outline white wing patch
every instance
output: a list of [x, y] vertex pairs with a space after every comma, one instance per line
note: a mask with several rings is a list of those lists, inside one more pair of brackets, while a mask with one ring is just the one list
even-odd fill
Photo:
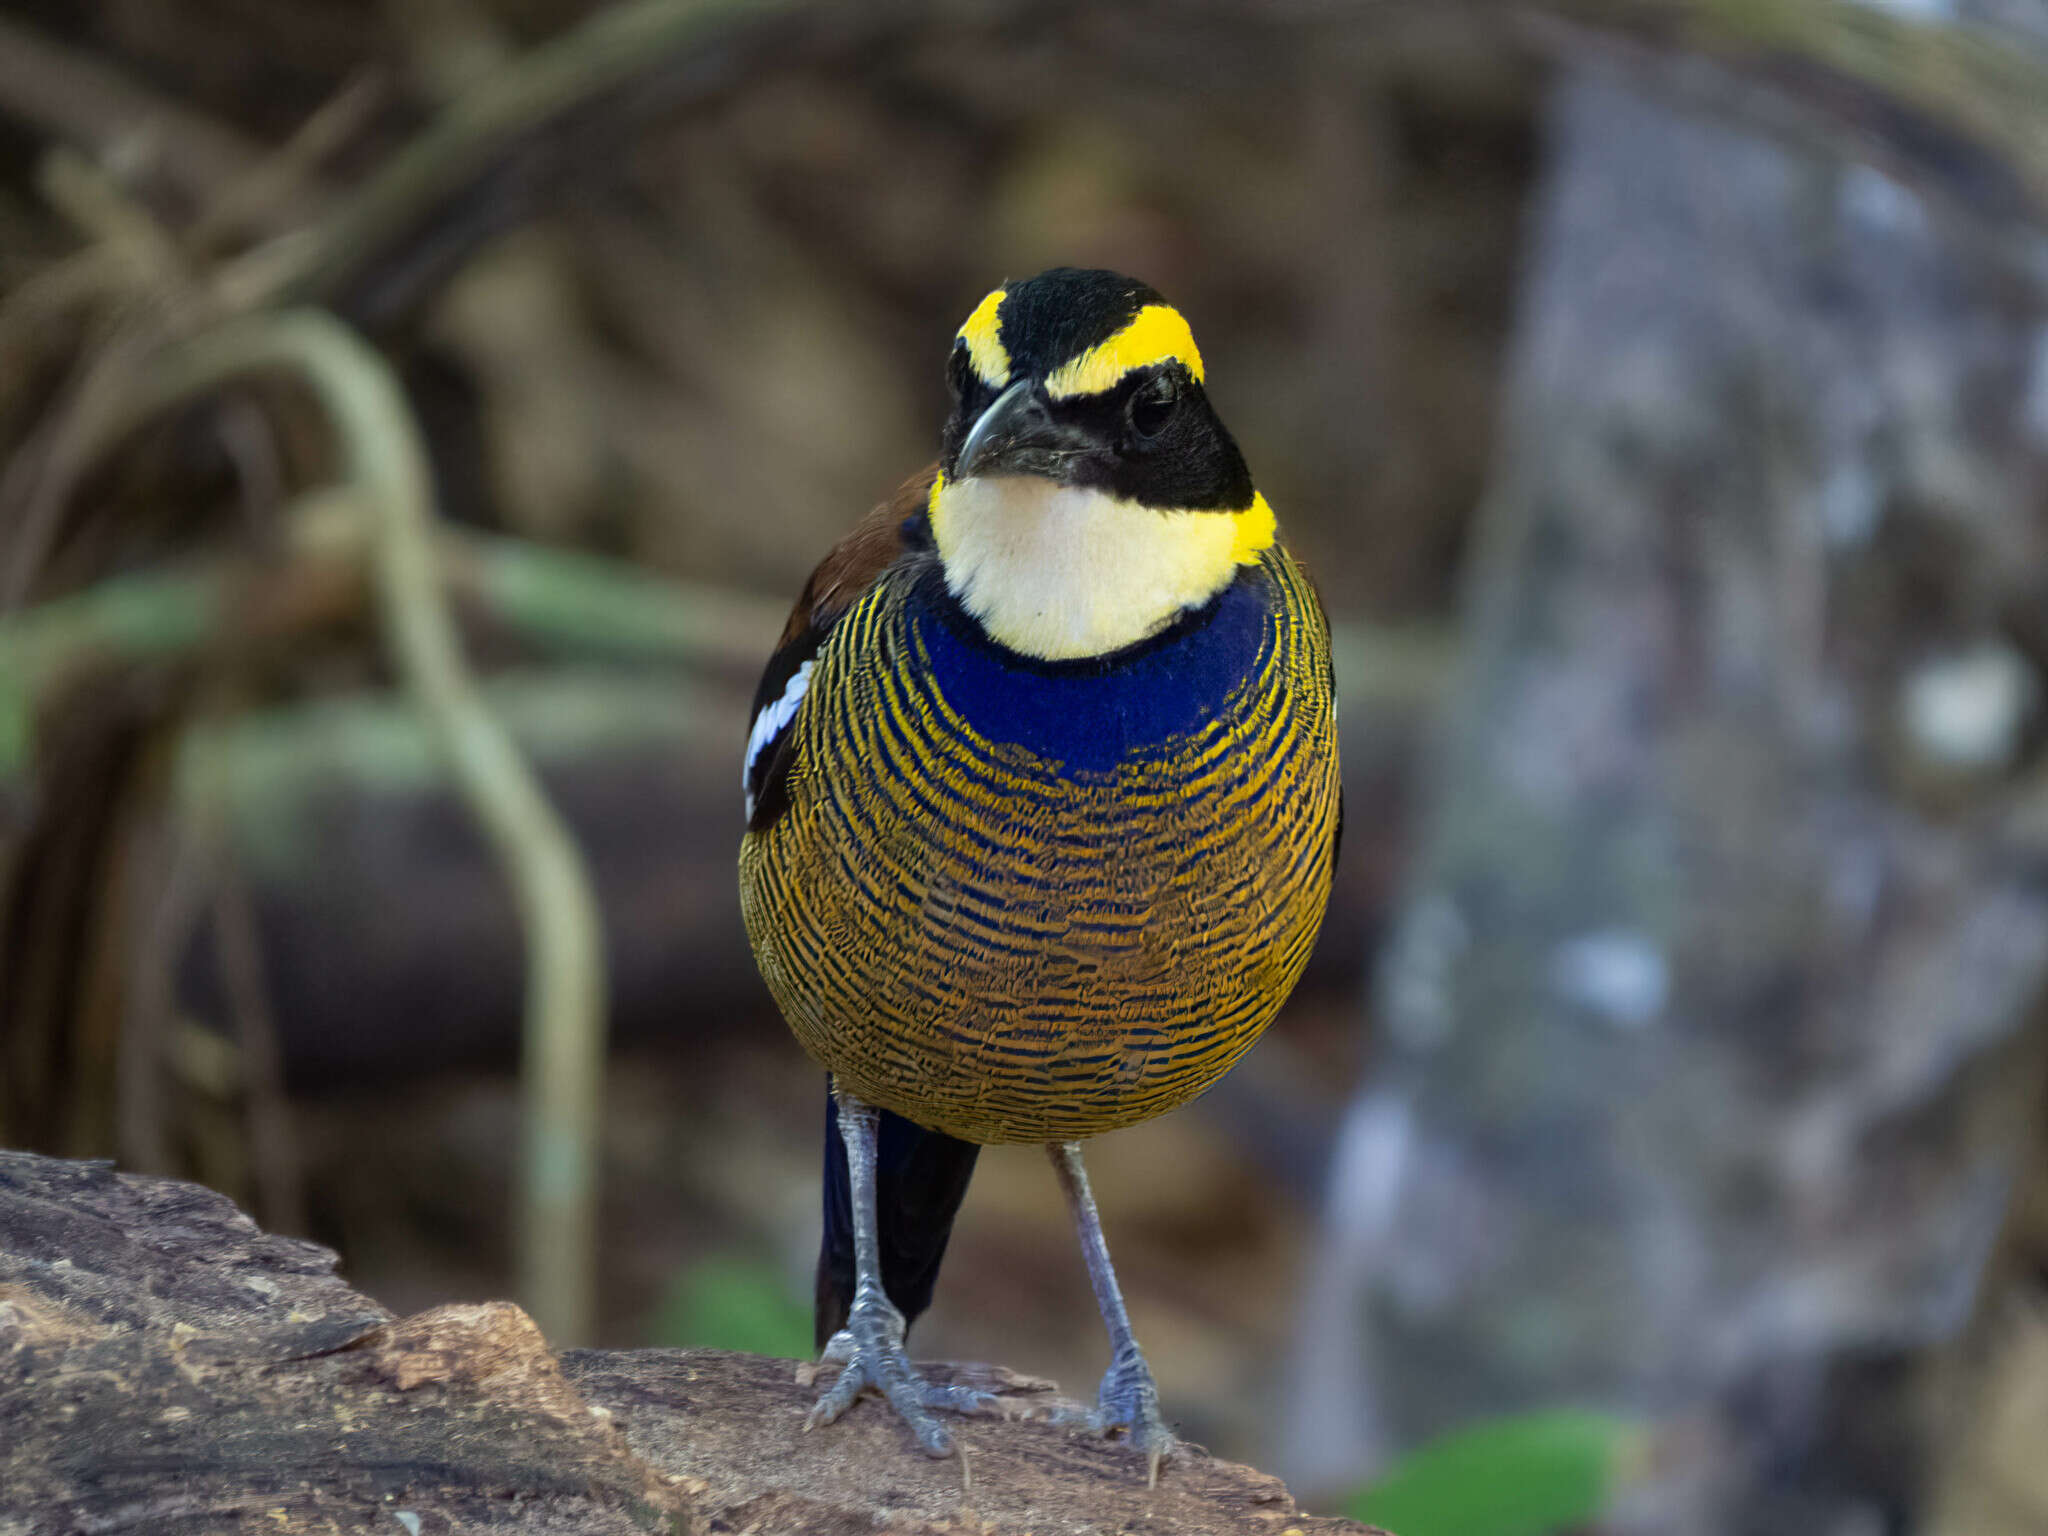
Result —
[[790, 679], [780, 697], [763, 708], [753, 721], [745, 751], [742, 782], [747, 817], [751, 821], [755, 807], [754, 781], [756, 766], [792, 721], [806, 692], [815, 663], [815, 659], [804, 661]]

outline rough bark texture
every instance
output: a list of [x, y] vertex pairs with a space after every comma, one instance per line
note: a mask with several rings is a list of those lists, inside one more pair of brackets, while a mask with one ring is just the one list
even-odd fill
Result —
[[921, 1457], [886, 1412], [862, 1403], [840, 1424], [807, 1436], [801, 1429], [814, 1389], [799, 1384], [794, 1363], [708, 1350], [553, 1353], [525, 1313], [507, 1303], [446, 1306], [401, 1320], [346, 1287], [326, 1249], [265, 1234], [218, 1194], [189, 1184], [117, 1174], [108, 1166], [0, 1152], [0, 1536], [58, 1536], [73, 1533], [512, 1532], [551, 1536], [659, 1533], [1007, 1532], [1364, 1533], [1354, 1522], [1303, 1516], [1275, 1478], [1190, 1453], [1148, 1491], [1140, 1458], [1121, 1447], [1078, 1439], [1040, 1422], [985, 1420], [962, 1425], [973, 1483], [963, 1490], [961, 1463]]
[[1387, 1054], [1338, 1155], [1331, 1249], [1318, 1274], [1299, 1434], [1346, 1466], [1484, 1411], [1576, 1400], [1710, 1422], [1714, 1472], [1647, 1522], [1659, 1530], [1831, 1532], [1885, 1528], [1916, 1500], [1914, 1354], [1960, 1327], [2003, 1214], [2037, 1095], [2048, 911], [2039, 865], [2040, 576], [2048, 550], [2048, 302], [2035, 270], [1956, 236], [1933, 206], [1876, 170], [1805, 154], [1580, 73], [1560, 85], [1500, 464], [1471, 597], [1469, 665], [1451, 706], [1437, 808], [1382, 982]]

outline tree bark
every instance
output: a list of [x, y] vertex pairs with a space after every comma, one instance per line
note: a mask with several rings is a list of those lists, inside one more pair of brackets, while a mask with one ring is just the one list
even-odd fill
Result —
[[1307, 1318], [1298, 1444], [1346, 1468], [1485, 1411], [1586, 1400], [1705, 1425], [1708, 1472], [1646, 1523], [1661, 1531], [1867, 1531], [1917, 1500], [1913, 1355], [1961, 1326], [2004, 1212], [2040, 1083], [2039, 1004], [2048, 970], [2048, 893], [2041, 882], [2039, 728], [2048, 337], [2039, 234], [2019, 229], [2002, 251], [1956, 235], [1928, 202], [1873, 168], [1818, 157], [1679, 111], [1582, 68], [1559, 84], [1500, 463], [1480, 533], [1465, 674], [1451, 701], [1430, 829], [1381, 980], [1382, 1070], [1354, 1110], [1335, 1170], [1330, 1242]]
[[1364, 1535], [1366, 1526], [1302, 1514], [1277, 1479], [1189, 1451], [1148, 1491], [1143, 1458], [1124, 1448], [1019, 1419], [962, 1421], [967, 1463], [926, 1459], [880, 1406], [860, 1403], [841, 1423], [807, 1435], [801, 1427], [816, 1390], [799, 1382], [797, 1364], [707, 1349], [553, 1353], [530, 1318], [508, 1302], [444, 1306], [401, 1320], [346, 1286], [324, 1248], [263, 1233], [221, 1196], [194, 1185], [115, 1173], [109, 1166], [0, 1152], [0, 1533], [11, 1536], [99, 1533], [513, 1533], [552, 1536], [738, 1531], [781, 1533], [1065, 1531]]

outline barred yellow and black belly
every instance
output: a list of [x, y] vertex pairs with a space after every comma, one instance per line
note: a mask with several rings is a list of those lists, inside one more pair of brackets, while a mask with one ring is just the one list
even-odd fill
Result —
[[1229, 1069], [1270, 1021], [1305, 965], [1327, 899], [1338, 816], [1338, 771], [1327, 628], [1309, 582], [1276, 545], [1209, 603], [1151, 640], [1103, 659], [1036, 662], [996, 646], [949, 597], [936, 559], [904, 561], [875, 583], [823, 640], [791, 723], [777, 815], [747, 835], [741, 853], [743, 913], [761, 970], [802, 1044], [855, 1094], [927, 1127], [976, 1143], [1078, 1139], [1137, 1122], [1191, 1099]]

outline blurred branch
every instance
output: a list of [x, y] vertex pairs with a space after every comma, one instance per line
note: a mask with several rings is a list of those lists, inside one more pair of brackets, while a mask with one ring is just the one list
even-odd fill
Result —
[[0, 112], [77, 147], [97, 162], [136, 161], [140, 150], [183, 193], [196, 199], [212, 195], [222, 184], [241, 179], [264, 161], [265, 147], [182, 103], [160, 96], [96, 57], [67, 48], [0, 14]]
[[[787, 0], [637, 0], [601, 11], [557, 40], [540, 46], [455, 103], [346, 201], [319, 230], [318, 253], [286, 290], [286, 300], [318, 302], [377, 317], [406, 306], [417, 292], [456, 267], [483, 239], [534, 214], [528, 177], [494, 197], [473, 197], [476, 186], [504, 168], [522, 147], [531, 150], [578, 111], [603, 100], [614, 106], [632, 96], [629, 87], [666, 68], [674, 71], [664, 105], [716, 91], [740, 75], [735, 65], [757, 57], [783, 57], [786, 19], [806, 21], [801, 35], [819, 34], [838, 25], [824, 9], [805, 10]], [[398, 269], [390, 292], [371, 294], [369, 280], [385, 265]], [[871, 34], [878, 24], [868, 16], [857, 27]]]
[[[167, 228], [109, 166], [61, 142], [48, 151], [37, 171], [44, 198], [93, 242], [34, 274], [0, 304], [0, 340], [28, 332], [44, 320], [98, 300], [101, 341], [72, 362], [64, 385], [0, 474], [0, 533], [6, 533], [5, 559], [0, 561], [0, 613], [28, 597], [45, 558], [59, 537], [62, 512], [96, 451], [120, 431], [132, 379], [143, 358], [171, 340], [228, 315], [258, 307], [299, 262], [300, 240], [274, 239], [229, 264], [208, 271], [203, 264], [211, 246], [243, 225], [303, 223], [320, 203], [317, 167], [361, 126], [378, 91], [373, 80], [358, 79], [341, 88], [273, 152], [237, 154], [233, 174], [191, 190], [200, 211], [182, 235]], [[10, 49], [44, 46], [0, 22], [0, 62]], [[0, 66], [0, 106], [5, 104], [6, 69]]]
[[[0, 676], [31, 709], [94, 668], [188, 659], [209, 650], [285, 640], [346, 617], [360, 607], [369, 556], [369, 534], [344, 491], [339, 508], [298, 506], [287, 519], [287, 543], [279, 553], [218, 555], [176, 569], [111, 578], [91, 588], [0, 616]], [[442, 526], [431, 541], [442, 580], [458, 601], [537, 646], [579, 657], [676, 664], [753, 673], [784, 621], [786, 605], [778, 600], [651, 576], [623, 563]], [[21, 716], [19, 741], [10, 751], [0, 737], [0, 773], [27, 757], [29, 716]]]
[[1869, 161], [2004, 240], [2013, 221], [2038, 227], [2048, 220], [2048, 143], [2039, 132], [2039, 104], [2048, 98], [2048, 66], [2037, 52], [1965, 26], [1945, 25], [1860, 4], [1757, 4], [1750, 0], [1536, 0], [1511, 7], [1536, 50], [1563, 65], [1594, 63], [1646, 81], [1657, 90], [1780, 138], [1808, 141], [1850, 162]]
[[[460, 653], [434, 550], [430, 484], [426, 453], [401, 391], [381, 357], [330, 316], [301, 310], [236, 320], [157, 354], [130, 395], [100, 425], [99, 448], [161, 410], [256, 371], [291, 370], [313, 390], [333, 425], [342, 454], [344, 479], [372, 516], [371, 569], [388, 643], [467, 801], [511, 879], [529, 949], [523, 1078], [528, 1092], [520, 1267], [523, 1286], [551, 1333], [566, 1340], [586, 1335], [592, 1299], [595, 1149], [604, 1012], [604, 979], [595, 902], [580, 856], [505, 732], [481, 702]], [[142, 631], [151, 642], [194, 630], [193, 594], [155, 588]]]
[[[16, 607], [29, 596], [44, 559], [58, 539], [63, 511], [102, 439], [119, 435], [112, 425], [128, 384], [147, 349], [146, 332], [133, 325], [120, 324], [98, 349], [77, 360], [41, 422], [14, 449], [12, 458], [0, 476], [0, 581], [0, 615]], [[123, 278], [109, 285], [117, 294], [125, 288], [133, 254], [105, 241], [92, 251], [106, 254]]]
[[386, 633], [397, 663], [435, 731], [462, 794], [478, 817], [513, 883], [529, 948], [523, 1073], [527, 1114], [520, 1266], [523, 1287], [547, 1331], [560, 1339], [586, 1338], [593, 1300], [595, 1149], [603, 1042], [604, 984], [595, 900], [579, 854], [506, 734], [479, 700], [460, 651], [433, 555], [429, 472], [425, 450], [400, 390], [382, 359], [336, 321], [315, 312], [296, 312], [241, 322], [188, 342], [167, 358], [156, 392], [160, 400], [181, 398], [256, 369], [293, 368], [317, 391], [340, 436], [347, 479], [379, 513], [372, 564]]
[[[318, 232], [316, 252], [286, 290], [287, 298], [320, 302], [378, 322], [412, 306], [487, 238], [536, 214], [545, 196], [606, 155], [636, 113], [700, 102], [762, 62], [787, 63], [796, 48], [828, 53], [946, 27], [991, 35], [1026, 14], [1041, 34], [1087, 7], [935, 1], [854, 9], [799, 5], [790, 0], [627, 0], [530, 52], [461, 100], [346, 201]], [[2030, 105], [2048, 96], [2048, 68], [2023, 50], [1859, 6], [1756, 5], [1746, 0], [1495, 0], [1480, 11], [1516, 24], [1545, 51], [1568, 54], [1596, 41], [1634, 45], [1653, 68], [1710, 56], [1735, 73], [1740, 89], [1715, 91], [1719, 105], [1783, 129], [1794, 123], [1876, 153], [1902, 176], [1985, 214], [2048, 217], [2048, 149], [2034, 132]], [[1237, 6], [1249, 22], [1267, 27], [1361, 25], [1380, 31], [1429, 22], [1437, 8], [1360, 0], [1296, 13]], [[1212, 23], [1232, 10], [1203, 0], [1167, 0], [1150, 8], [1158, 24], [1186, 11]], [[1697, 93], [1708, 84], [1679, 69], [1669, 82]]]
[[[1717, 111], [1770, 131], [1823, 137], [1850, 159], [1876, 158], [1904, 180], [1983, 219], [2048, 219], [2048, 145], [2039, 133], [2039, 104], [2048, 98], [2048, 66], [2037, 53], [1966, 26], [1931, 24], [1912, 12], [1852, 3], [1758, 3], [1754, 0], [1499, 0], [1541, 51], [1573, 64], [1608, 49], [1610, 59], [1652, 74], [1664, 89], [1711, 102]], [[1723, 66], [1733, 78], [1717, 81], [1688, 66], [1702, 57]]]
[[130, 284], [137, 290], [181, 286], [185, 278], [182, 258], [169, 234], [117, 179], [70, 146], [59, 145], [45, 155], [38, 169], [38, 186], [45, 200], [79, 231], [109, 252], [127, 271]]
[[[131, 1016], [144, 1026], [140, 1038], [124, 1039], [118, 1073], [122, 1091], [122, 1146], [133, 1140], [162, 1156], [163, 1139], [158, 1108], [168, 1040], [177, 1040], [184, 1065], [191, 1064], [193, 1039], [209, 1041], [233, 1061], [230, 1079], [216, 1097], [225, 1102], [239, 1098], [244, 1198], [272, 1226], [296, 1233], [306, 1231], [305, 1202], [298, 1143], [287, 1107], [282, 1059], [253, 900], [230, 826], [234, 808], [228, 765], [219, 753], [191, 749], [192, 740], [208, 740], [203, 727], [181, 743], [177, 801], [183, 814], [167, 816], [158, 841], [169, 848], [169, 869], [157, 907], [145, 924], [139, 951], [137, 994], [148, 992], [155, 1006], [148, 1014], [131, 1006]], [[209, 915], [213, 956], [232, 1024], [232, 1038], [194, 1026], [189, 1035], [173, 1034], [176, 962], [204, 915]], [[218, 684], [205, 690], [200, 712], [216, 733], [235, 712], [227, 688]]]
[[[221, 825], [207, 828], [214, 865], [212, 924], [216, 960], [234, 1021], [235, 1041], [239, 1045], [250, 1187], [265, 1223], [288, 1232], [301, 1233], [307, 1230], [301, 1161], [286, 1097], [283, 1066], [253, 903], [232, 839]], [[216, 803], [212, 808], [217, 815], [226, 808]]]
[[[604, 159], [633, 116], [705, 101], [763, 63], [872, 44], [916, 26], [992, 33], [1027, 13], [1042, 32], [1086, 7], [940, 0], [853, 9], [775, 0], [626, 0], [532, 50], [448, 107], [435, 122], [296, 240], [254, 252], [253, 287], [288, 302], [317, 302], [378, 322], [412, 307], [488, 238], [533, 216], [546, 196]], [[1665, 82], [1780, 129], [1793, 125], [1854, 141], [1911, 182], [1987, 213], [2048, 217], [2048, 153], [2028, 108], [2048, 96], [2048, 67], [2026, 50], [1864, 6], [1757, 5], [1748, 0], [1492, 0], [1480, 14], [1513, 23], [1544, 52], [1574, 56], [1605, 47], [1667, 77]], [[249, 184], [265, 158], [231, 131], [151, 95], [103, 66], [0, 20], [0, 109], [105, 156], [117, 139], [103, 124], [161, 135], [181, 183], [210, 191], [230, 181]], [[1429, 21], [1436, 8], [1362, 0], [1289, 11], [1164, 0], [1150, 8], [1161, 23], [1186, 10], [1212, 22], [1236, 9], [1263, 27], [1367, 26], [1380, 32]], [[1704, 55], [1737, 76], [1734, 92], [1675, 66]], [[298, 194], [293, 206], [306, 209], [305, 181], [292, 178], [265, 191]]]
[[211, 191], [209, 201], [186, 233], [187, 244], [202, 251], [229, 233], [245, 227], [278, 227], [282, 214], [298, 213], [301, 217], [326, 202], [328, 194], [319, 181], [323, 164], [360, 133], [385, 94], [383, 78], [373, 73], [353, 77], [309, 115], [282, 145], [233, 181]]
[[520, 540], [469, 533], [444, 534], [440, 554], [455, 590], [480, 602], [482, 611], [512, 625], [532, 642], [578, 655], [711, 666], [743, 674], [750, 684], [787, 617], [787, 602], [721, 587], [654, 576], [624, 562], [540, 546]]
[[115, 1065], [117, 1151], [124, 1165], [139, 1172], [160, 1173], [172, 1165], [164, 1102], [164, 1078], [176, 1013], [175, 982], [179, 957], [203, 909], [205, 893], [201, 864], [191, 839], [162, 826], [141, 847], [129, 986], [123, 1001], [122, 1035]]

